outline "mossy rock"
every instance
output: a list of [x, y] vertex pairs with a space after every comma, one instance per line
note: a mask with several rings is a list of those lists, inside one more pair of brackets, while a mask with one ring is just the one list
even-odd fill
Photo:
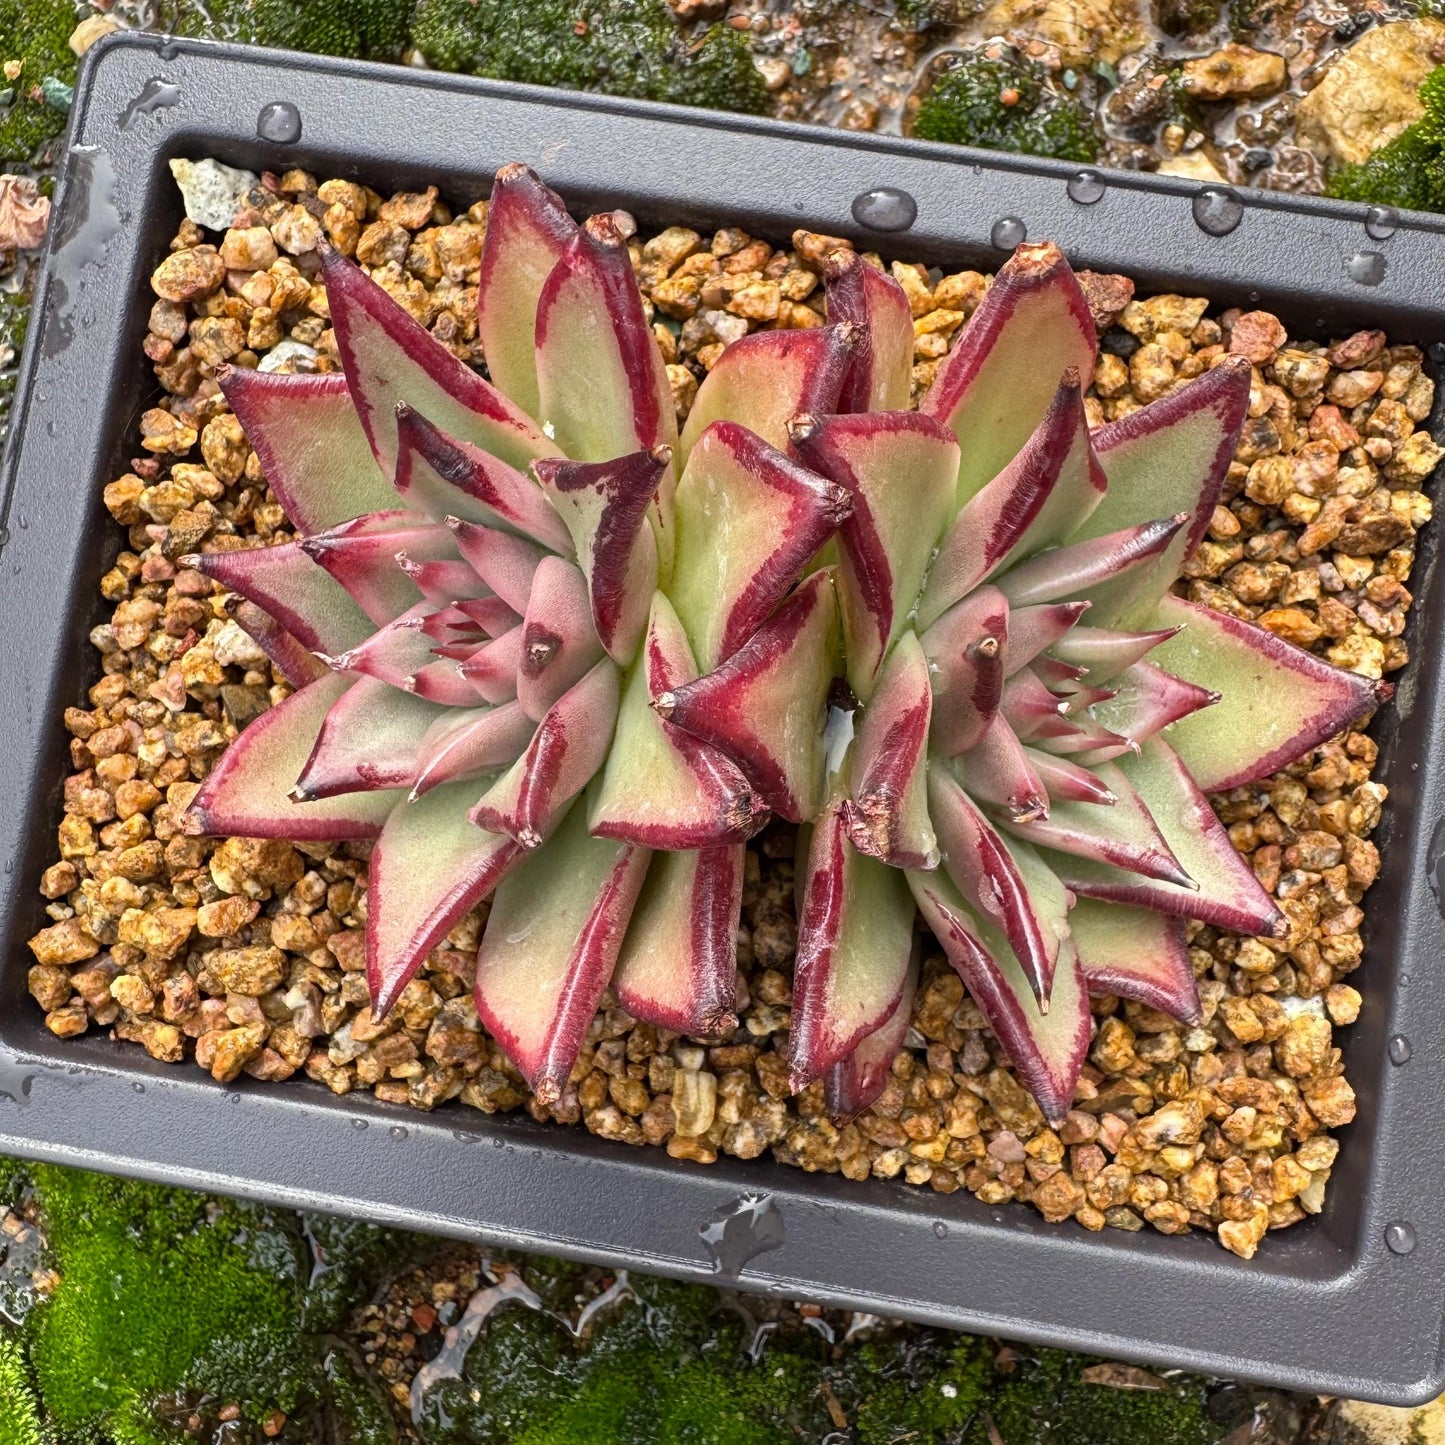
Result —
[[1425, 108], [1425, 115], [1361, 163], [1343, 166], [1330, 178], [1326, 193], [1335, 198], [1366, 202], [1387, 207], [1445, 212], [1445, 65], [1434, 70], [1421, 85], [1418, 95]]
[[676, 26], [663, 0], [464, 0], [419, 0], [411, 40], [428, 62], [441, 69], [467, 72], [494, 78], [747, 113], [763, 112], [768, 97], [744, 37], [727, 27], [713, 26], [700, 39]]
[[0, 106], [0, 170], [39, 159], [66, 125], [66, 113], [41, 96], [39, 89], [47, 78], [72, 86], [78, 63], [67, 42], [77, 23], [75, 8], [69, 0], [0, 0], [0, 63], [19, 60], [23, 65], [15, 81], [0, 77], [0, 90], [13, 92], [11, 102]]
[[406, 47], [415, 0], [207, 0], [204, 6], [185, 0], [176, 23], [176, 33], [205, 38], [221, 38], [315, 54], [380, 61], [398, 61]]

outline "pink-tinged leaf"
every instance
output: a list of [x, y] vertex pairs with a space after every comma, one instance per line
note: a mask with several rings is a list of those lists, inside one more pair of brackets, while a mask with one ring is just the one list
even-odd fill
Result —
[[1071, 932], [1087, 982], [1093, 991], [1134, 999], [1190, 1024], [1199, 1024], [1202, 1015], [1183, 921], [1144, 909], [1080, 898], [1070, 913]]
[[1088, 674], [1087, 668], [1064, 662], [1054, 656], [1036, 655], [1027, 666], [1050, 690], [1067, 694], [1071, 707], [1086, 706], [1113, 696], [1112, 689], [1088, 686], [1082, 681]]
[[1252, 370], [1243, 358], [1227, 357], [1206, 374], [1164, 397], [1101, 428], [1094, 435], [1094, 447], [1108, 477], [1108, 495], [1093, 514], [1073, 533], [1076, 542], [1139, 524], [1169, 513], [1188, 513], [1190, 519], [1154, 568], [1137, 576], [1128, 596], [1119, 600], [1107, 616], [1099, 611], [1092, 621], [1105, 624], [1119, 621], [1136, 626], [1174, 581], [1183, 562], [1204, 537], [1247, 414]]
[[397, 492], [377, 465], [342, 376], [335, 374], [302, 375], [267, 372], [224, 364], [216, 369], [216, 379], [258, 459], [264, 476], [295, 530], [304, 533], [319, 531], [367, 513], [397, 507]]
[[841, 390], [862, 337], [852, 325], [833, 325], [809, 329], [758, 331], [743, 337], [726, 348], [700, 387], [682, 432], [680, 461], [685, 464], [706, 430], [715, 422], [726, 421], [746, 428], [780, 451], [789, 447], [788, 423], [800, 415], [837, 412]]
[[398, 454], [395, 489], [407, 504], [439, 521], [451, 514], [482, 525], [499, 526], [534, 539], [554, 552], [571, 555], [571, 542], [566, 527], [529, 476], [483, 450], [448, 436], [403, 402], [397, 406]]
[[478, 334], [492, 382], [530, 417], [539, 415], [535, 333], [539, 298], [546, 281], [578, 230], [561, 199], [527, 166], [513, 162], [498, 171], [492, 187], [477, 290]]
[[522, 623], [522, 619], [500, 598], [493, 596], [476, 598], [458, 598], [455, 604], [456, 610], [468, 619], [474, 628], [493, 638], [500, 637]]
[[1091, 679], [1102, 682], [1110, 679], [1142, 659], [1177, 632], [1177, 627], [1144, 632], [1130, 632], [1076, 625], [1053, 645], [1054, 654], [1061, 659], [1087, 668]]
[[1095, 773], [1116, 800], [1111, 806], [1063, 801], [1054, 804], [1047, 816], [1030, 819], [1003, 818], [1000, 826], [1038, 847], [1064, 852], [1077, 857], [1092, 859], [1187, 889], [1194, 886], [1141, 797], [1118, 766], [1106, 763], [1097, 765]]
[[1067, 370], [1044, 417], [1017, 454], [961, 508], [941, 544], [929, 572], [927, 588], [919, 605], [919, 624], [926, 627], [986, 579], [1018, 558], [1026, 558], [1062, 541], [1076, 521], [1090, 513], [1103, 495], [1107, 480], [1091, 448], [1077, 371]]
[[542, 1104], [559, 1099], [612, 973], [650, 860], [648, 850], [588, 836], [585, 803], [577, 802], [544, 848], [528, 857], [498, 886], [475, 966], [475, 1003], [482, 1022], [521, 1072]]
[[928, 816], [926, 766], [932, 699], [928, 662], [915, 633], [907, 632], [894, 645], [879, 675], [877, 687], [863, 713], [853, 761], [852, 797], [843, 804], [843, 822], [852, 843], [859, 851], [896, 867], [926, 869], [937, 866], [939, 854], [936, 839]]
[[1076, 624], [1091, 605], [1085, 601], [1012, 608], [1009, 615], [1009, 643], [1005, 659], [1004, 672], [1008, 676], [1031, 664], [1040, 654], [1052, 648], [1057, 650], [1060, 643], [1077, 630]]
[[810, 820], [822, 805], [825, 792], [825, 732], [829, 691], [833, 679], [838, 642], [837, 611], [829, 570], [810, 575], [749, 641], [715, 670], [657, 697], [653, 702], [660, 716], [722, 751], [736, 763], [770, 808], [794, 822]]
[[641, 654], [626, 683], [611, 749], [592, 800], [589, 825], [594, 836], [608, 837], [660, 849], [693, 849], [740, 842], [755, 834], [767, 819], [768, 809], [736, 765], [716, 748], [667, 721], [653, 708], [653, 699], [669, 695], [696, 678], [696, 671], [683, 628], [666, 596], [656, 593]]
[[686, 851], [661, 851], [654, 854], [617, 963], [615, 983], [620, 1006], [638, 1020], [692, 1036], [715, 1037], [736, 1029], [737, 944], [746, 850], [742, 844]]
[[885, 1022], [897, 1006], [905, 986], [914, 949], [914, 908], [903, 873], [853, 849], [842, 815], [842, 799], [835, 797], [814, 826], [808, 850], [798, 932], [789, 1052], [789, 1083], [795, 1092], [822, 1075]]
[[185, 833], [198, 835], [285, 838], [299, 842], [375, 838], [392, 809], [405, 794], [392, 791], [377, 791], [299, 803], [292, 800], [290, 793], [311, 752], [326, 715], [354, 681], [334, 673], [316, 680], [255, 719], [225, 750], [197, 793], [182, 823]]
[[849, 366], [837, 403], [840, 412], [858, 413], [907, 410], [910, 404], [914, 335], [911, 307], [900, 285], [879, 268], [868, 264], [856, 251], [841, 248], [824, 259], [828, 321], [853, 324], [861, 338]]
[[321, 249], [322, 276], [345, 378], [360, 422], [383, 476], [395, 476], [398, 456], [397, 404], [408, 403], [451, 436], [479, 447], [514, 467], [524, 468], [536, 457], [556, 454], [557, 448], [525, 413], [450, 352], [353, 263], [328, 246]]
[[434, 721], [423, 738], [417, 751], [415, 775], [411, 796], [413, 801], [445, 783], [474, 778], [510, 765], [524, 751], [537, 725], [514, 700], [494, 708], [450, 708]]
[[1030, 746], [1055, 755], [1076, 756], [1088, 753], [1101, 754], [1107, 751], [1113, 757], [1129, 750], [1127, 741], [1096, 722], [1084, 712], [1041, 719], [1031, 730], [1027, 740]]
[[489, 831], [505, 833], [530, 849], [539, 847], [568, 804], [582, 790], [606, 760], [619, 707], [619, 686], [616, 666], [605, 658], [557, 701], [540, 722], [524, 754], [487, 790], [470, 815], [472, 821]]
[[591, 617], [590, 600], [585, 577], [578, 567], [560, 558], [545, 558], [538, 566], [520, 635], [515, 683], [516, 695], [529, 716], [540, 721], [553, 704], [605, 656]]
[[339, 583], [317, 566], [295, 542], [274, 546], [192, 554], [180, 558], [182, 566], [194, 568], [222, 586], [244, 597], [271, 615], [306, 648], [329, 656], [360, 644], [374, 631], [374, 624]]
[[[485, 702], [499, 705], [517, 696], [520, 670], [523, 662], [525, 626], [518, 626], [482, 646], [460, 665], [458, 672]], [[544, 706], [535, 716], [528, 708], [528, 715], [537, 720], [547, 711]], [[545, 706], [550, 707], [553, 697]]]
[[1039, 998], [1047, 997], [1062, 939], [1067, 936], [1067, 898], [1063, 889], [1027, 842], [1006, 840], [980, 810], [949, 769], [935, 764], [929, 768], [929, 796], [932, 816], [938, 835], [945, 869], [966, 900], [1004, 932]]
[[455, 708], [472, 707], [475, 702], [475, 688], [460, 674], [460, 665], [454, 661], [438, 659], [421, 667], [405, 683], [406, 689], [421, 698]]
[[362, 676], [329, 709], [316, 737], [314, 747], [298, 777], [292, 796], [301, 801], [332, 797], [342, 793], [410, 787], [415, 782], [419, 749], [428, 730], [445, 711], [435, 704], [370, 677]]
[[[397, 559], [403, 555], [413, 564], [456, 559], [456, 547], [447, 529], [406, 511], [389, 514], [375, 514], [300, 540], [301, 550], [335, 579], [378, 627], [391, 621], [416, 604], [423, 594]], [[385, 516], [389, 525], [382, 527], [374, 523]]]
[[484, 583], [519, 616], [525, 613], [538, 566], [547, 553], [532, 543], [510, 533], [450, 516], [445, 522], [452, 532], [463, 559]]
[[677, 443], [675, 409], [661, 354], [645, 316], [625, 240], [609, 213], [592, 217], [570, 238], [540, 292], [535, 328], [539, 418], [564, 455], [580, 461], [598, 462]]
[[326, 661], [304, 646], [266, 611], [238, 594], [227, 598], [223, 604], [228, 615], [263, 651], [278, 673], [295, 687], [301, 687], [325, 674], [329, 670]]
[[1180, 917], [1197, 919], [1234, 932], [1277, 937], [1288, 931], [1285, 917], [1258, 882], [1251, 867], [1234, 848], [1227, 832], [1174, 750], [1157, 737], [1146, 742], [1138, 755], [1125, 755], [1115, 765], [1134, 786], [1174, 854], [1197, 885], [1197, 891], [1145, 877], [1103, 863], [1053, 852], [1048, 860], [1066, 886], [1079, 895], [1138, 906]]
[[[853, 505], [846, 489], [799, 465], [740, 424], [718, 421], [699, 438], [678, 487], [676, 498], [676, 568], [670, 597], [685, 628], [699, 668], [708, 672], [737, 651], [770, 615]], [[811, 333], [778, 332], [765, 334], [787, 336]]]
[[465, 817], [476, 788], [464, 782], [439, 787], [418, 800], [397, 803], [370, 855], [366, 939], [367, 977], [375, 1017], [387, 1013], [429, 954], [526, 854], [513, 840], [477, 829]]
[[1029, 820], [1048, 816], [1050, 798], [1042, 780], [1032, 767], [1027, 750], [1023, 747], [1013, 729], [1001, 714], [996, 714], [976, 746], [968, 752], [959, 764], [969, 792], [978, 801], [994, 808], [1006, 819]]
[[1045, 788], [1051, 803], [1068, 802], [1111, 806], [1118, 800], [1094, 772], [1068, 759], [1026, 747], [1024, 755], [1033, 774]]
[[1058, 697], [1049, 690], [1030, 666], [1013, 674], [1005, 683], [1000, 706], [1001, 715], [1021, 739], [1030, 740], [1070, 711], [1069, 700]]
[[1011, 613], [1006, 598], [995, 588], [985, 585], [955, 605], [921, 635], [922, 646], [929, 663], [934, 693], [932, 729], [935, 746], [947, 757], [961, 755], [980, 741], [1000, 706], [1006, 674], [1005, 660], [1010, 650]]
[[[1148, 662], [1138, 662], [1127, 668], [1110, 681], [1113, 697], [1094, 703], [1090, 710], [1096, 721], [1136, 745], [1173, 724], [1219, 702], [1221, 694], [1177, 677]], [[1079, 759], [1086, 764], [1096, 760], [1092, 754]]]
[[1081, 378], [1093, 377], [1097, 335], [1088, 305], [1062, 253], [1052, 243], [1020, 245], [1000, 272], [937, 373], [933, 386], [920, 402], [920, 411], [952, 427], [962, 446], [957, 502], [964, 504], [1008, 464], [1025, 443], [1050, 404], [1065, 372], [1073, 368]]
[[1127, 530], [1053, 549], [1023, 562], [995, 580], [1014, 607], [1079, 599], [1090, 601], [1096, 615], [1108, 614], [1116, 598], [1125, 595], [1139, 576], [1150, 570], [1188, 520], [1183, 513]]
[[356, 672], [404, 689], [413, 674], [432, 660], [432, 641], [422, 629], [431, 609], [429, 604], [422, 601], [392, 622], [377, 630], [358, 646], [328, 657], [328, 663], [334, 670]]
[[1392, 695], [1391, 685], [1338, 669], [1252, 623], [1170, 596], [1161, 601], [1151, 621], [1155, 627], [1183, 629], [1157, 646], [1150, 660], [1173, 675], [1223, 693], [1218, 705], [1187, 718], [1171, 729], [1170, 740], [1202, 789], [1222, 791], [1269, 776], [1342, 729], [1361, 720]]
[[649, 451], [634, 452], [601, 462], [544, 461], [533, 468], [538, 481], [570, 532], [590, 596], [593, 622], [605, 648], [621, 666], [631, 662], [645, 627], [651, 598], [659, 577], [657, 535], [645, 521], [671, 465], [671, 449], [661, 445]]
[[887, 649], [907, 625], [938, 539], [952, 513], [959, 446], [948, 429], [911, 411], [796, 418], [789, 429], [796, 451], [808, 465], [848, 490], [853, 508], [839, 530], [839, 585], [850, 686], [861, 701], [867, 701]]
[[507, 618], [500, 625], [505, 628], [516, 624], [517, 616], [498, 599], [486, 596], [488, 590], [467, 563], [450, 560], [419, 561], [403, 550], [396, 555], [396, 564], [431, 607], [445, 608], [464, 600], [487, 601], [498, 606]]
[[1005, 939], [974, 911], [942, 872], [907, 875], [921, 912], [1050, 1124], [1058, 1127], [1069, 1110], [1091, 1038], [1092, 1026], [1086, 983], [1072, 938], [1063, 940], [1046, 1012], [1034, 996], [1028, 977]]
[[829, 1118], [840, 1129], [864, 1112], [881, 1096], [889, 1080], [893, 1063], [903, 1046], [910, 1026], [919, 968], [916, 949], [899, 1000], [886, 1020], [847, 1055], [829, 1068], [824, 1077], [825, 1105]]

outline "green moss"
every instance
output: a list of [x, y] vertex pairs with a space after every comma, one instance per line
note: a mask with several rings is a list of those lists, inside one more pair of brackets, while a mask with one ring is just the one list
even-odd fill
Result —
[[727, 27], [712, 27], [700, 41], [678, 30], [664, 0], [419, 0], [412, 41], [433, 66], [496, 78], [757, 114], [766, 108], [767, 96], [744, 37]]
[[935, 28], [961, 25], [987, 7], [987, 0], [896, 0], [896, 13], [899, 19], [920, 32]]
[[397, 61], [405, 48], [415, 0], [312, 0], [306, 4], [293, 0], [206, 0], [204, 7], [190, 0], [182, 8], [176, 26], [178, 33], [209, 38], [220, 37], [310, 53], [383, 61]]
[[994, 58], [982, 51], [963, 52], [935, 81], [923, 100], [912, 128], [918, 138], [1087, 162], [1097, 158], [1098, 142], [1090, 113], [1080, 102], [1056, 92], [1045, 83], [1044, 69], [1013, 54]]
[[18, 1336], [8, 1330], [0, 1329], [0, 1445], [42, 1445], [42, 1432], [39, 1408]]
[[1326, 193], [1334, 197], [1392, 207], [1445, 212], [1445, 65], [1426, 78], [1418, 92], [1426, 110], [1420, 119], [1363, 162], [1345, 166], [1331, 176]]
[[77, 62], [67, 42], [76, 24], [75, 10], [71, 0], [0, 0], [0, 62], [19, 60], [24, 64], [17, 80], [0, 79], [0, 90], [14, 91], [11, 103], [0, 106], [0, 170], [38, 158], [47, 146], [64, 128], [66, 115], [48, 104], [40, 93], [42, 82], [49, 76], [68, 84], [74, 82]]

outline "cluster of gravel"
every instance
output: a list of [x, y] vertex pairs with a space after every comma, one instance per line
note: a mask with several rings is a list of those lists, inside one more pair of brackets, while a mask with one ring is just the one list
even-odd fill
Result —
[[[1361, 731], [1336, 738], [1273, 779], [1216, 800], [1233, 838], [1292, 924], [1285, 940], [1245, 939], [1200, 926], [1191, 938], [1205, 1021], [1197, 1028], [1112, 997], [1093, 1001], [1099, 1029], [1067, 1120], [1051, 1130], [940, 956], [927, 960], [910, 1036], [880, 1101], [841, 1131], [826, 1119], [819, 1085], [788, 1098], [785, 1062], [795, 936], [792, 829], [774, 825], [749, 848], [739, 958], [740, 1026], [730, 1038], [694, 1041], [633, 1021], [606, 997], [561, 1100], [542, 1107], [479, 1024], [469, 994], [483, 907], [456, 928], [384, 1021], [370, 1012], [363, 951], [367, 845], [193, 838], [179, 824], [195, 790], [236, 730], [287, 692], [208, 580], [178, 560], [193, 552], [288, 539], [287, 522], [213, 377], [219, 362], [322, 371], [338, 366], [314, 249], [324, 234], [460, 356], [476, 363], [475, 290], [486, 203], [454, 217], [434, 191], [383, 198], [360, 185], [293, 172], [267, 178], [218, 245], [186, 222], [152, 280], [157, 296], [144, 346], [165, 395], [141, 420], [141, 455], [104, 492], [126, 544], [101, 586], [114, 612], [93, 634], [102, 667], [86, 707], [66, 711], [72, 757], [57, 859], [43, 876], [51, 924], [32, 940], [31, 992], [59, 1037], [102, 1028], [168, 1062], [192, 1059], [220, 1081], [305, 1075], [331, 1088], [428, 1110], [453, 1099], [488, 1112], [516, 1109], [701, 1162], [766, 1153], [801, 1167], [1032, 1202], [1050, 1221], [1073, 1217], [1088, 1229], [1216, 1230], [1224, 1246], [1249, 1258], [1265, 1232], [1318, 1212], [1338, 1145], [1330, 1132], [1355, 1114], [1332, 1031], [1355, 1020], [1363, 896], [1380, 868], [1372, 842], [1386, 790], [1371, 779], [1377, 748]], [[1088, 404], [1093, 421], [1116, 418], [1236, 352], [1256, 365], [1250, 418], [1211, 530], [1182, 583], [1196, 600], [1251, 618], [1342, 665], [1377, 678], [1405, 666], [1404, 624], [1415, 535], [1431, 511], [1421, 486], [1443, 453], [1422, 428], [1433, 398], [1418, 352], [1366, 331], [1328, 346], [1291, 340], [1267, 312], [1208, 314], [1205, 300], [1166, 295], [1136, 302], [1126, 278], [1084, 274], [1103, 344]], [[799, 231], [783, 250], [729, 227], [709, 237], [676, 226], [631, 245], [681, 416], [722, 349], [757, 326], [811, 327], [824, 321], [819, 263], [840, 241]], [[892, 263], [916, 317], [915, 388], [924, 387], [988, 287], [989, 277]]]

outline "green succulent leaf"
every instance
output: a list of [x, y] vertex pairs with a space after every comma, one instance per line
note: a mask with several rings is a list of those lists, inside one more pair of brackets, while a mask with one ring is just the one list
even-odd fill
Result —
[[889, 1080], [893, 1063], [904, 1045], [912, 1019], [913, 1005], [919, 973], [918, 950], [915, 949], [899, 998], [888, 1017], [850, 1052], [830, 1067], [824, 1075], [824, 1098], [828, 1117], [840, 1129], [866, 1110], [883, 1092]]
[[1183, 921], [1144, 909], [1081, 898], [1070, 912], [1071, 933], [1088, 984], [1093, 990], [1136, 1000], [1186, 1022], [1197, 1025], [1202, 1014]]

